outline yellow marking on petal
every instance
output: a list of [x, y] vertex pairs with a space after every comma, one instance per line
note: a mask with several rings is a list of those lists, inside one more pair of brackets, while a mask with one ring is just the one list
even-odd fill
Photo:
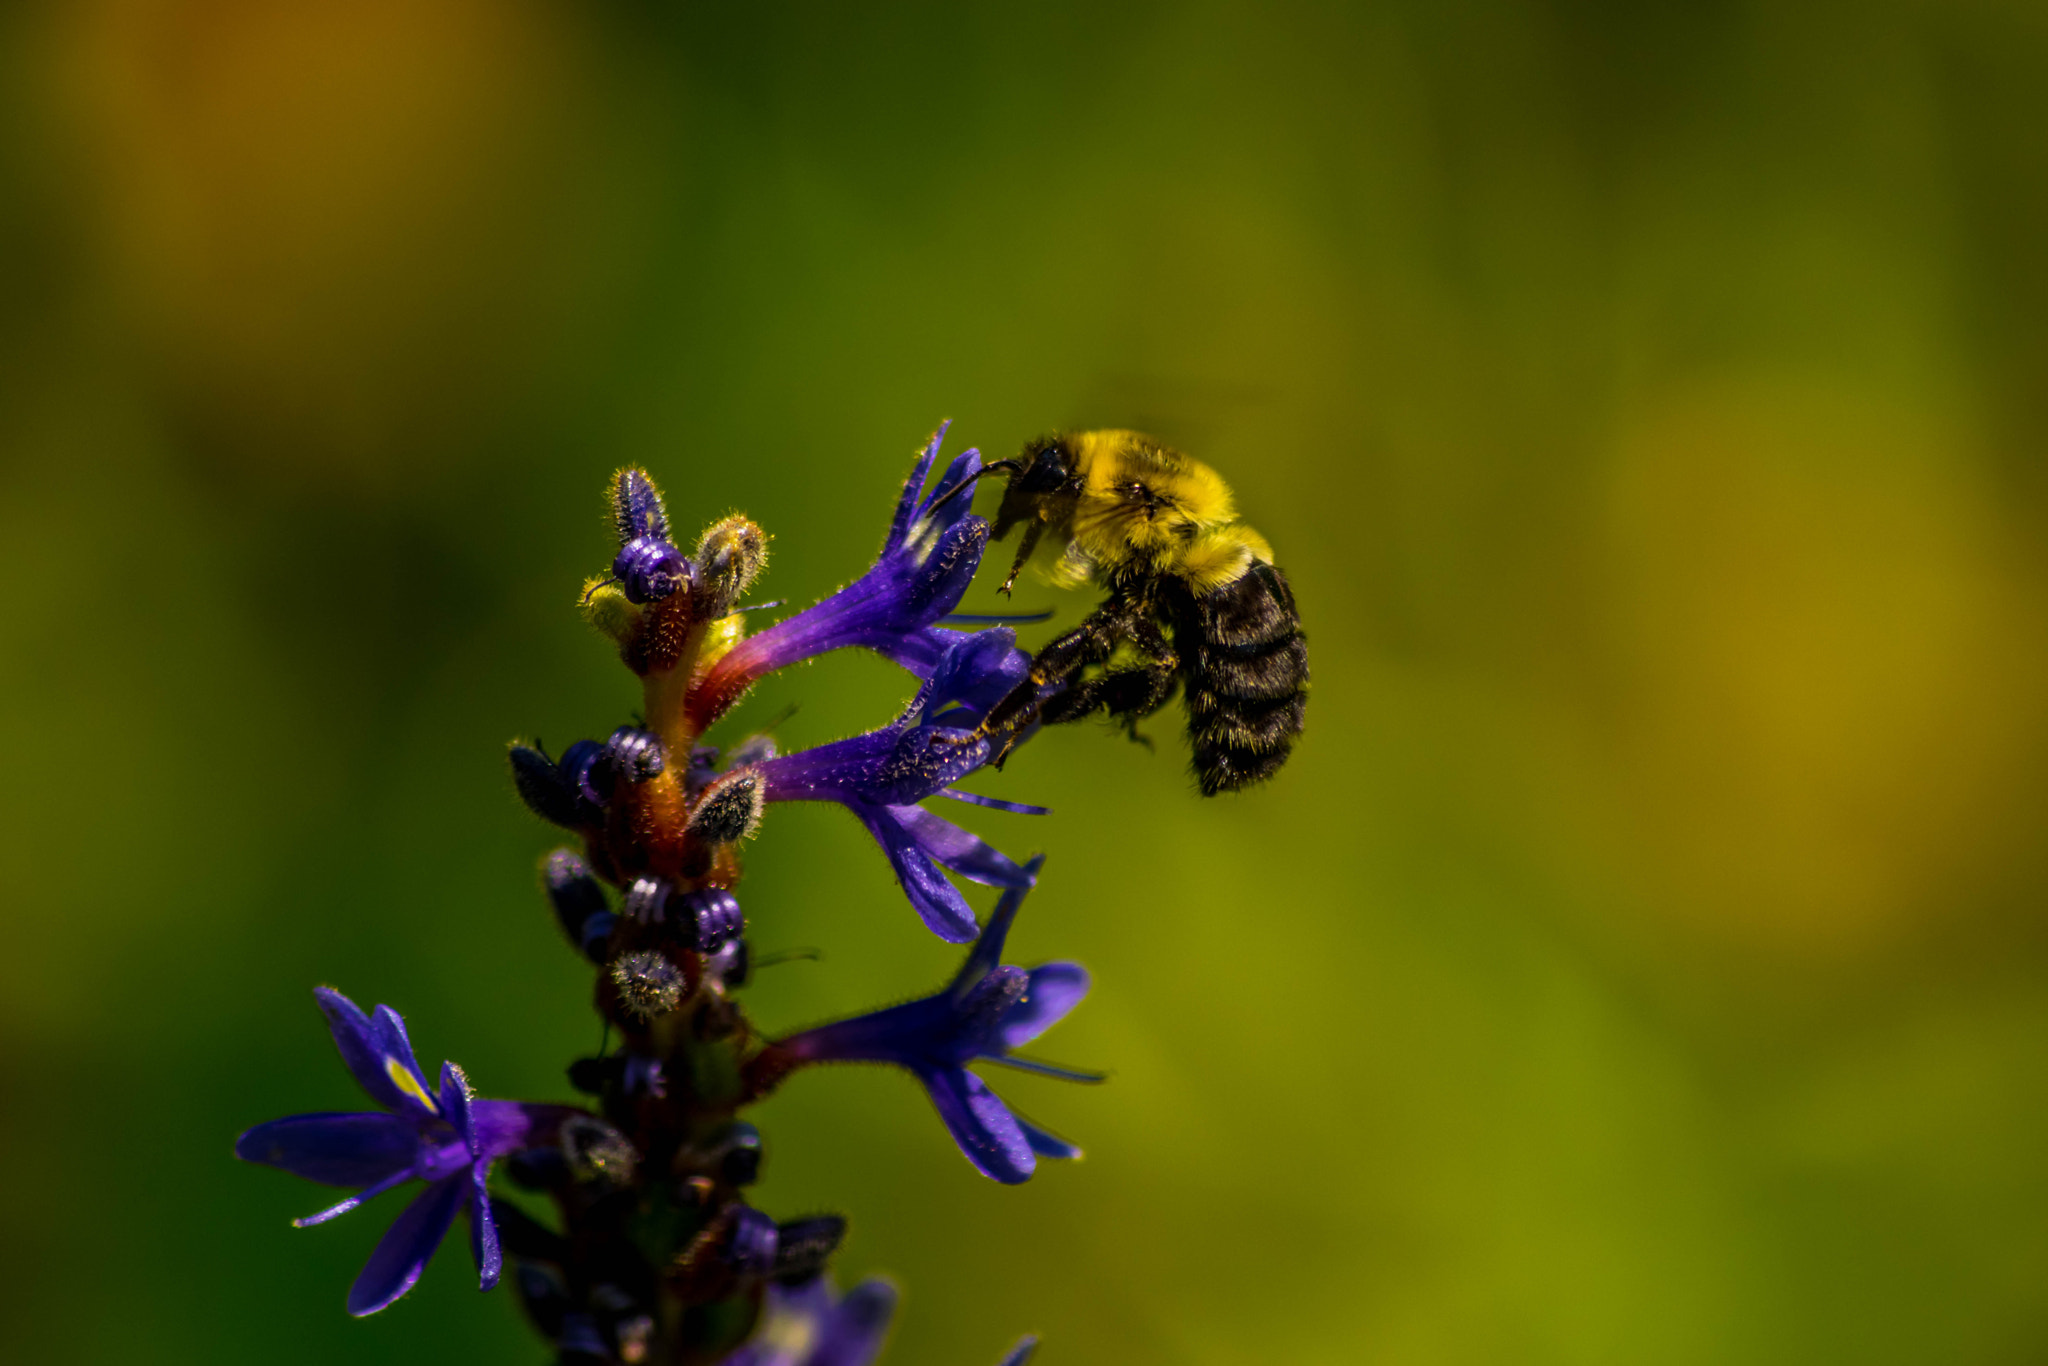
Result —
[[430, 1094], [425, 1090], [420, 1081], [400, 1060], [387, 1056], [385, 1063], [387, 1075], [400, 1090], [423, 1104], [430, 1113], [439, 1114], [438, 1107]]

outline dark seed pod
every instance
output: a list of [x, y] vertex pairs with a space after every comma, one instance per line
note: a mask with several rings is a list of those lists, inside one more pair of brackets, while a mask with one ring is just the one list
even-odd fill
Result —
[[579, 1181], [600, 1181], [620, 1187], [631, 1185], [639, 1156], [631, 1142], [613, 1126], [593, 1116], [577, 1114], [564, 1120], [559, 1131], [559, 1146], [573, 1177]]
[[605, 1057], [589, 1057], [576, 1060], [567, 1068], [567, 1077], [571, 1086], [580, 1093], [593, 1096], [601, 1096], [620, 1080], [624, 1062], [620, 1056]]
[[778, 1280], [793, 1284], [808, 1279], [823, 1270], [845, 1236], [846, 1220], [841, 1216], [825, 1215], [788, 1222], [779, 1226], [776, 1256], [772, 1274]]
[[717, 1175], [727, 1184], [737, 1187], [749, 1186], [758, 1180], [764, 1153], [762, 1137], [758, 1129], [750, 1123], [739, 1121], [729, 1126], [711, 1152]]
[[707, 786], [690, 812], [687, 823], [688, 833], [697, 840], [714, 845], [734, 842], [752, 835], [760, 822], [765, 803], [765, 786], [757, 769], [746, 768], [729, 772]]
[[543, 865], [543, 879], [552, 908], [570, 942], [588, 955], [594, 942], [600, 946], [609, 934], [614, 918], [610, 912], [602, 888], [581, 858], [569, 849], [559, 847], [548, 855]]
[[622, 1006], [630, 1013], [643, 1020], [651, 1020], [672, 1012], [680, 1002], [684, 986], [684, 974], [668, 957], [656, 951], [644, 950], [624, 955], [612, 964], [610, 972]]
[[649, 731], [631, 726], [622, 726], [613, 732], [607, 743], [607, 752], [614, 774], [628, 783], [640, 783], [659, 775], [665, 767], [665, 751], [659, 739]]
[[744, 930], [744, 915], [738, 902], [731, 892], [720, 888], [706, 888], [683, 896], [680, 900], [694, 927], [695, 946], [701, 952], [711, 954], [737, 938]]
[[508, 753], [516, 790], [522, 800], [534, 814], [556, 825], [572, 829], [578, 825], [578, 793], [576, 787], [566, 779], [554, 761], [538, 749], [514, 743]]

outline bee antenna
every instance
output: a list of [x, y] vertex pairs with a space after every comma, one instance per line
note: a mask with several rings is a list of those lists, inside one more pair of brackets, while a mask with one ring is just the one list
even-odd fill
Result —
[[1015, 460], [1005, 459], [988, 463], [972, 474], [965, 477], [937, 496], [925, 511], [924, 516], [932, 515], [963, 490], [970, 488], [982, 477], [999, 470], [1013, 475], [1021, 471], [1021, 465]]

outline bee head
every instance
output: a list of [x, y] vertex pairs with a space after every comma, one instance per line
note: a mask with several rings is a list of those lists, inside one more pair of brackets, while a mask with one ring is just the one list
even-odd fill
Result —
[[1008, 463], [1012, 466], [1004, 497], [998, 510], [992, 535], [993, 539], [1000, 540], [1019, 522], [1048, 520], [1041, 511], [1050, 499], [1077, 491], [1072, 452], [1063, 437], [1054, 435], [1039, 438], [1028, 444], [1016, 461]]

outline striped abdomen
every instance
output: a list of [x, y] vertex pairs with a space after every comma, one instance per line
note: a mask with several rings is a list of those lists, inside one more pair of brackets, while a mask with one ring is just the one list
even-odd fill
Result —
[[1277, 567], [1261, 562], [1241, 577], [1203, 597], [1186, 600], [1176, 614], [1175, 650], [1180, 659], [1195, 770], [1204, 796], [1234, 790], [1269, 777], [1286, 762], [1293, 740], [1301, 733], [1309, 677], [1306, 649], [1290, 587]]

